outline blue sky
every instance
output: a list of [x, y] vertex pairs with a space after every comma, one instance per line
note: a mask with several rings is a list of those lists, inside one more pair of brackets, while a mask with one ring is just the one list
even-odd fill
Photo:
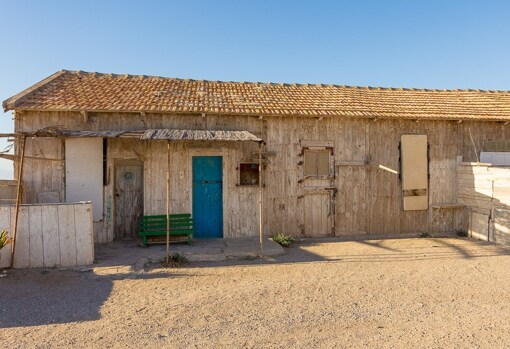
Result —
[[[470, 88], [510, 90], [510, 1], [414, 1], [408, 0], [352, 1], [268, 1], [224, 1], [220, 0], [200, 1], [138, 1], [48, 0], [44, 1], [0, 0], [0, 101], [5, 99], [60, 69], [169, 76], [174, 77], [217, 80], [328, 83], [348, 85], [435, 88]], [[1, 132], [12, 131], [11, 114], [4, 114], [0, 121]], [[0, 178], [10, 178], [12, 164], [6, 161], [0, 161]]]

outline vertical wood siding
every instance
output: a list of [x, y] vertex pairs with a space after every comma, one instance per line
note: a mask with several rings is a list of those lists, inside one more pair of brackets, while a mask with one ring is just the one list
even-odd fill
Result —
[[[75, 204], [26, 205], [20, 206], [19, 224], [16, 242], [16, 249], [14, 261], [14, 268], [57, 267], [76, 266], [92, 264], [94, 259], [94, 248], [92, 226], [92, 203], [77, 203]], [[0, 206], [0, 229], [8, 231], [11, 236], [13, 231], [15, 206]], [[0, 268], [10, 266], [10, 246], [0, 250]]]
[[[325, 235], [325, 230], [319, 233], [306, 230], [307, 218], [316, 213], [324, 216], [324, 210], [315, 206], [329, 204], [326, 224], [333, 229], [328, 235], [440, 232], [453, 231], [458, 225], [451, 210], [440, 210], [433, 214], [432, 210], [403, 212], [401, 186], [398, 175], [380, 167], [398, 171], [399, 161], [398, 143], [402, 134], [427, 134], [430, 147], [430, 160], [429, 205], [455, 203], [457, 196], [456, 158], [461, 155], [465, 161], [476, 161], [477, 155], [488, 139], [504, 139], [510, 136], [509, 127], [497, 122], [475, 122], [392, 120], [350, 119], [344, 118], [264, 117], [177, 115], [147, 113], [146, 117], [133, 113], [89, 113], [89, 121], [85, 121], [79, 113], [65, 112], [26, 112], [17, 116], [17, 131], [31, 131], [50, 126], [58, 126], [76, 130], [137, 130], [151, 128], [246, 130], [260, 136], [267, 142], [268, 160], [264, 175], [264, 232], [269, 235], [279, 232], [295, 235]], [[171, 144], [171, 212], [176, 213], [191, 213], [191, 157], [197, 155], [223, 155], [224, 191], [224, 237], [252, 236], [257, 234], [257, 188], [238, 186], [238, 162], [250, 160], [257, 149], [256, 144], [219, 142], [201, 143], [188, 142]], [[166, 143], [162, 141], [144, 141], [125, 139], [108, 139], [107, 161], [109, 182], [104, 188], [104, 212], [102, 221], [94, 224], [94, 242], [101, 243], [113, 241], [114, 200], [113, 185], [114, 164], [117, 159], [138, 159], [144, 162], [144, 214], [160, 214], [165, 212], [166, 159]], [[43, 156], [48, 160], [27, 160], [24, 202], [37, 202], [38, 193], [54, 191], [64, 200], [64, 155], [62, 139], [44, 139], [28, 140], [27, 155]], [[302, 141], [327, 141], [333, 144], [332, 164], [334, 176], [326, 184], [331, 188], [329, 201], [321, 200], [311, 204], [312, 213], [305, 202], [313, 201], [305, 197], [308, 183], [303, 178]]]

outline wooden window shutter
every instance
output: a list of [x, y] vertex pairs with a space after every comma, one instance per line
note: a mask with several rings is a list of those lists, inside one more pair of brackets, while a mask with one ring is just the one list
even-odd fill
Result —
[[402, 135], [400, 148], [401, 154], [401, 172], [403, 199], [403, 207], [405, 211], [414, 210], [428, 210], [428, 148], [426, 135]]
[[315, 176], [317, 175], [316, 170], [316, 153], [311, 151], [305, 151], [304, 154], [304, 175], [307, 176]]
[[330, 174], [330, 163], [329, 165], [330, 157], [330, 150], [304, 150], [304, 176], [320, 177], [327, 176]]
[[329, 160], [330, 152], [327, 150], [323, 151], [321, 151], [317, 152], [317, 175], [320, 176], [328, 176], [329, 174]]

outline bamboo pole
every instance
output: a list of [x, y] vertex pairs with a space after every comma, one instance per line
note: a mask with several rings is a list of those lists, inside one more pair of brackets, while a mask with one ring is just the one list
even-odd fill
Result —
[[167, 231], [166, 238], [166, 260], [167, 266], [169, 265], [170, 253], [169, 246], [170, 248], [170, 140], [167, 143], [167, 163], [166, 186], [166, 233]]
[[263, 256], [263, 229], [262, 222], [263, 224], [262, 199], [262, 142], [259, 142], [258, 166], [259, 172], [259, 202], [258, 206], [259, 212], [259, 257], [262, 258]]
[[23, 170], [25, 150], [26, 136], [23, 135], [21, 145], [21, 156], [18, 171], [17, 195], [16, 200], [15, 216], [13, 236], [13, 241], [11, 245], [11, 255], [10, 266], [12, 269], [14, 260], [16, 244], [16, 240], [18, 227], [18, 223], [20, 204], [21, 199], [22, 195], [22, 188]]

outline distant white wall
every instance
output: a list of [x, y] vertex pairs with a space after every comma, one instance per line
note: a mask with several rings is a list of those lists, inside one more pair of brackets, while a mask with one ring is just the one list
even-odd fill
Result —
[[481, 152], [480, 157], [480, 161], [483, 163], [489, 163], [495, 166], [499, 166], [503, 165], [508, 166], [510, 165], [510, 152]]
[[[21, 205], [19, 214], [14, 263], [15, 268], [57, 267], [68, 266], [79, 266], [92, 264], [94, 259], [93, 225], [92, 218], [92, 206], [90, 202], [69, 204], [49, 204]], [[0, 230], [7, 230], [9, 236], [13, 237], [15, 206], [0, 206]], [[10, 266], [11, 246], [7, 246], [0, 250], [0, 268]]]
[[93, 207], [93, 218], [95, 222], [103, 218], [103, 142], [102, 138], [70, 138], [65, 140], [65, 160], [66, 176], [65, 180], [66, 186], [66, 202], [70, 203], [84, 201], [92, 201]]

